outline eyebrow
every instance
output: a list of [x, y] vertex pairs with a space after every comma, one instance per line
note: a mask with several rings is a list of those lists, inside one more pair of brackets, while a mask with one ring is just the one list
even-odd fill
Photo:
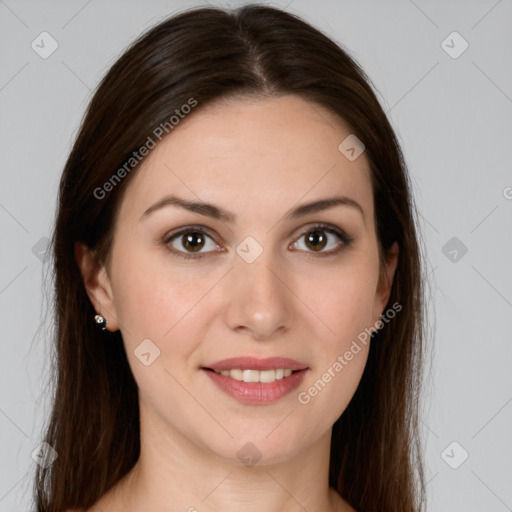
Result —
[[[210, 203], [199, 201], [191, 201], [183, 199], [173, 195], [168, 195], [159, 200], [147, 209], [142, 215], [140, 220], [146, 218], [152, 213], [165, 207], [174, 206], [196, 213], [226, 222], [231, 223], [236, 222], [236, 215], [220, 207]], [[338, 206], [348, 206], [357, 209], [365, 221], [365, 215], [363, 209], [359, 203], [349, 197], [343, 196], [336, 196], [302, 204], [290, 211], [283, 217], [286, 219], [294, 219]]]

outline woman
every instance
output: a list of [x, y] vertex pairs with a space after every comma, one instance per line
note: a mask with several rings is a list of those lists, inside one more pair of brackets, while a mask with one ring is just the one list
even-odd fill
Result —
[[421, 375], [424, 305], [421, 261], [409, 180], [397, 139], [363, 71], [338, 45], [299, 18], [272, 7], [253, 5], [230, 12], [212, 8], [192, 9], [166, 20], [139, 38], [110, 69], [93, 97], [62, 175], [57, 222], [53, 236], [57, 325], [57, 378], [53, 411], [44, 441], [58, 457], [38, 469], [35, 492], [38, 511], [140, 511], [276, 510], [413, 512], [422, 509], [424, 489], [417, 401]]

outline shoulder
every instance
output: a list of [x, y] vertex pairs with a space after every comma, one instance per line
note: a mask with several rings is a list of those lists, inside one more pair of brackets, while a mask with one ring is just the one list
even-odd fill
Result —
[[335, 512], [358, 512], [344, 499], [340, 495], [335, 489], [331, 488], [331, 496], [333, 507]]

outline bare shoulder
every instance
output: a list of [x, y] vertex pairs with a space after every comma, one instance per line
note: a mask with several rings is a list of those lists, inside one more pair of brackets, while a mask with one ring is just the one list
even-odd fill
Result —
[[357, 510], [352, 507], [349, 503], [341, 498], [340, 497], [340, 502], [335, 510], [337, 512], [358, 512]]
[[359, 512], [351, 506], [347, 501], [343, 499], [340, 495], [335, 489], [331, 488], [332, 504], [333, 502], [334, 510], [336, 512]]
[[343, 504], [342, 508], [339, 508], [339, 512], [359, 512], [351, 506], [348, 502], [344, 501], [343, 500]]

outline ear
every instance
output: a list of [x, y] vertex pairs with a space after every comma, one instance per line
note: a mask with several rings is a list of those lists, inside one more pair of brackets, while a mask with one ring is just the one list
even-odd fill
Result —
[[399, 247], [397, 242], [395, 241], [390, 248], [386, 256], [386, 264], [379, 278], [379, 281], [376, 292], [374, 311], [374, 316], [377, 320], [381, 316], [389, 300], [391, 293], [393, 281], [398, 261], [399, 253]]
[[107, 330], [113, 332], [119, 329], [111, 284], [105, 266], [97, 264], [94, 254], [84, 242], [76, 242], [74, 248], [75, 258], [81, 273], [85, 288], [89, 298], [96, 312], [104, 317], [108, 321]]

